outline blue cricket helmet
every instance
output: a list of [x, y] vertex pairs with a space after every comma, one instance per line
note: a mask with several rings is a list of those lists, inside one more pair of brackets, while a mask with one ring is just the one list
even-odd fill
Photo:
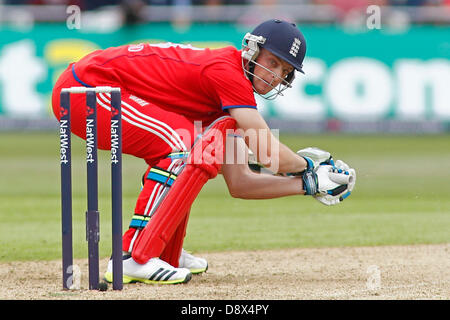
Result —
[[257, 43], [259, 46], [269, 51], [273, 54], [289, 63], [299, 72], [304, 73], [302, 69], [303, 65], [303, 61], [306, 53], [306, 41], [302, 33], [298, 28], [295, 23], [291, 23], [286, 21], [276, 19], [272, 19], [264, 22], [257, 26], [251, 33], [252, 35], [262, 37], [266, 40]]

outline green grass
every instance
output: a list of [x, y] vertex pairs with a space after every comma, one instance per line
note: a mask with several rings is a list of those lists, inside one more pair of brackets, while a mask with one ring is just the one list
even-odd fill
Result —
[[[291, 197], [269, 200], [244, 200], [231, 198], [221, 177], [209, 181], [194, 203], [184, 247], [193, 251], [249, 250], [273, 248], [310, 247], [443, 243], [450, 243], [450, 135], [432, 136], [282, 135], [280, 139], [294, 150], [307, 146], [318, 146], [331, 152], [336, 159], [341, 158], [357, 169], [358, 177], [353, 195], [339, 206], [327, 207], [308, 197]], [[61, 255], [59, 152], [58, 135], [48, 133], [0, 133], [0, 260], [2, 261], [59, 259]], [[74, 136], [73, 167], [74, 256], [79, 258], [87, 256], [84, 215], [86, 208], [86, 180], [83, 143]], [[103, 258], [111, 254], [110, 192], [110, 168], [108, 164], [108, 152], [101, 150], [99, 172], [101, 231], [100, 252]], [[140, 178], [146, 167], [144, 161], [124, 155], [123, 180], [124, 231], [128, 225], [140, 187]]]

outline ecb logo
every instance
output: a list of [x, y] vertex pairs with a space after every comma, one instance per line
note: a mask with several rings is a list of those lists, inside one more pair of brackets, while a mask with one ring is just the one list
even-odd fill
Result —
[[293, 56], [296, 57], [300, 48], [301, 42], [298, 38], [295, 38], [292, 45], [289, 53]]

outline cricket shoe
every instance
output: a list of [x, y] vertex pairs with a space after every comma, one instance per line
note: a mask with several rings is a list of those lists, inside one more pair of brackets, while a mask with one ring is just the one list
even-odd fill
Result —
[[192, 274], [197, 274], [202, 273], [207, 271], [208, 267], [208, 261], [203, 258], [196, 257], [186, 251], [186, 250], [182, 249], [182, 250], [179, 261], [179, 268], [185, 268], [189, 269]]
[[[187, 268], [175, 268], [169, 264], [158, 258], [152, 258], [145, 264], [140, 264], [134, 261], [130, 254], [126, 256], [123, 256], [123, 284], [139, 282], [150, 284], [172, 284], [187, 283], [192, 277], [192, 273]], [[112, 266], [112, 260], [110, 259], [106, 272], [104, 276], [105, 280], [111, 283], [113, 279]]]

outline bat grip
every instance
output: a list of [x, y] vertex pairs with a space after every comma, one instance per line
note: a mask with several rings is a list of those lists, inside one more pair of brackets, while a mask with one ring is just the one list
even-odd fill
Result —
[[349, 184], [354, 181], [353, 180], [354, 177], [352, 176], [341, 173], [339, 173], [329, 172], [329, 178], [334, 182], [338, 184]]

